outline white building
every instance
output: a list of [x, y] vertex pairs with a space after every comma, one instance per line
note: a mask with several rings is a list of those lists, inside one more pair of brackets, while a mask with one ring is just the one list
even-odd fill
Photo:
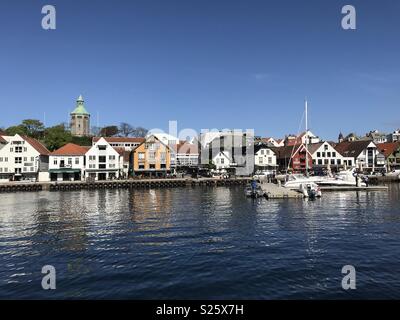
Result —
[[[127, 137], [103, 137], [112, 147], [123, 148], [127, 151], [131, 151], [134, 149], [143, 142], [145, 141], [145, 138]], [[94, 145], [102, 138], [100, 137], [93, 137], [92, 140], [92, 145]]]
[[224, 151], [220, 152], [213, 157], [212, 162], [215, 166], [217, 171], [218, 170], [227, 169], [231, 167], [232, 163], [232, 159], [230, 157], [230, 153], [227, 151]]
[[352, 163], [348, 166], [353, 166], [361, 170], [372, 171], [380, 170], [385, 167], [385, 156], [379, 150], [373, 141], [369, 140], [360, 140], [351, 142], [346, 141], [342, 142], [335, 146], [335, 149], [343, 156], [347, 158], [352, 158]]
[[345, 157], [340, 153], [328, 142], [319, 142], [321, 143], [312, 144], [308, 145], [308, 149], [312, 157], [313, 167], [319, 167], [323, 168], [332, 167], [339, 167], [346, 166], [351, 167], [355, 166], [353, 158], [349, 157]]
[[185, 141], [181, 142], [177, 145], [176, 160], [176, 166], [179, 167], [194, 167], [198, 166], [199, 162], [199, 157], [198, 144], [196, 143], [191, 143]]
[[109, 180], [119, 178], [123, 176], [123, 155], [124, 149], [116, 149], [111, 146], [104, 138], [100, 138], [86, 153], [85, 178], [90, 178], [96, 180]]
[[77, 145], [72, 143], [69, 143], [64, 146], [56, 150], [50, 154], [49, 161], [49, 165], [50, 181], [75, 181], [84, 180], [85, 176], [85, 155], [90, 147], [85, 147]]
[[0, 152], [0, 181], [7, 181], [34, 180], [37, 181], [48, 181], [49, 151], [47, 148], [38, 141], [32, 138], [16, 134], [15, 136], [2, 136], [3, 143]]
[[256, 170], [258, 169], [262, 170], [269, 169], [275, 170], [277, 166], [277, 161], [276, 157], [275, 152], [266, 146], [264, 145], [258, 145], [260, 146], [255, 146], [255, 158], [254, 156]]
[[388, 141], [391, 142], [396, 142], [400, 141], [400, 129], [395, 130], [392, 134], [391, 132], [388, 136]]

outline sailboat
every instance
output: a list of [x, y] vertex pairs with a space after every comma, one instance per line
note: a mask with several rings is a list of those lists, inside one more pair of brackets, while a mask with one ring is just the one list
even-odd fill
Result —
[[[311, 194], [318, 194], [318, 196], [321, 196], [321, 192], [317, 183], [320, 179], [320, 177], [311, 177], [309, 174], [309, 160], [308, 145], [309, 141], [308, 132], [309, 134], [308, 127], [308, 102], [306, 98], [305, 101], [305, 152], [305, 174], [286, 174], [285, 180], [284, 187], [295, 190], [299, 191], [305, 194], [304, 190], [308, 190]], [[288, 169], [290, 165], [289, 162]], [[292, 147], [295, 148], [295, 146]]]
[[355, 169], [351, 169], [339, 172], [336, 176], [309, 176], [309, 157], [308, 148], [309, 140], [308, 133], [309, 135], [308, 124], [308, 102], [306, 98], [305, 100], [305, 148], [306, 149], [305, 156], [305, 174], [286, 174], [285, 181], [283, 186], [290, 189], [299, 190], [304, 190], [306, 185], [310, 186], [311, 185], [313, 189], [319, 189], [319, 186], [357, 186], [365, 186], [365, 182], [357, 181], [357, 174]]

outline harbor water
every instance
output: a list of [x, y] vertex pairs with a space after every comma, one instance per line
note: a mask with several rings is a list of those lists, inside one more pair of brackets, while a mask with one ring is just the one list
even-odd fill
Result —
[[[400, 189], [398, 184], [391, 184], [388, 191], [329, 192], [312, 202], [302, 199], [271, 200], [246, 198], [242, 187], [195, 187], [145, 190], [91, 190], [60, 192], [5, 193], [0, 195], [0, 298], [5, 299], [252, 299], [325, 299], [400, 298]], [[56, 290], [42, 290], [42, 268], [47, 264], [56, 268]], [[344, 276], [341, 272], [344, 265], [352, 265], [356, 270], [356, 289], [345, 291], [340, 284]]]

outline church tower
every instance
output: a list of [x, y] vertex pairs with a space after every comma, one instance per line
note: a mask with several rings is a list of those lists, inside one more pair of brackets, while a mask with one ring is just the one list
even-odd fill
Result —
[[90, 134], [90, 115], [87, 111], [84, 106], [84, 101], [82, 95], [80, 95], [76, 103], [76, 107], [72, 113], [71, 111], [71, 121], [70, 126], [71, 130], [71, 134], [75, 136], [89, 136]]

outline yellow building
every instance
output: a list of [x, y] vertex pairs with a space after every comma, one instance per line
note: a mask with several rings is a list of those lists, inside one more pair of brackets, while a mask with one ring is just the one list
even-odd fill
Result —
[[171, 149], [166, 145], [154, 136], [150, 136], [132, 151], [132, 161], [133, 175], [138, 176], [142, 175], [145, 176], [164, 176], [171, 171]]

